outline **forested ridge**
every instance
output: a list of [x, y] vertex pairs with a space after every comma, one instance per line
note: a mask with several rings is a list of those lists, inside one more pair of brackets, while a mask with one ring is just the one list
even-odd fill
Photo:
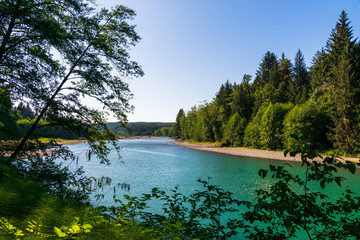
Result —
[[179, 112], [174, 125], [172, 134], [177, 138], [194, 140], [200, 142], [218, 142], [228, 146], [242, 146], [246, 147], [273, 150], [294, 149], [299, 148], [296, 136], [306, 138], [306, 142], [314, 149], [321, 151], [334, 149], [342, 154], [349, 153], [354, 154], [360, 152], [360, 115], [359, 111], [360, 103], [360, 44], [353, 34], [351, 24], [344, 10], [324, 47], [316, 53], [312, 60], [311, 66], [306, 66], [304, 57], [300, 49], [292, 62], [283, 52], [279, 58], [272, 52], [266, 52], [259, 65], [254, 79], [249, 75], [245, 74], [241, 83], [231, 83], [229, 80], [222, 84], [213, 101], [193, 108], [185, 113], [182, 108]]
[[[173, 123], [159, 122], [130, 122], [125, 125], [117, 122], [111, 122], [107, 124], [110, 130], [111, 129], [116, 135], [121, 136], [126, 136], [130, 135], [139, 136], [143, 136], [160, 135], [156, 133], [162, 130], [159, 129], [167, 129], [171, 127]], [[167, 135], [169, 134], [165, 134], [163, 135]]]

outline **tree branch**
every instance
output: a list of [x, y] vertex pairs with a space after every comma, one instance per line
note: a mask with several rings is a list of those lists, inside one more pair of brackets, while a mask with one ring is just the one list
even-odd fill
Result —
[[105, 27], [117, 12], [113, 13], [101, 28], [100, 28], [96, 34], [91, 40], [87, 46], [83, 51], [80, 56], [76, 59], [70, 68], [68, 73], [63, 79], [60, 84], [57, 88], [41, 111], [40, 113], [31, 127], [24, 137], [22, 139], [20, 143], [15, 150], [7, 160], [6, 163], [9, 164], [14, 161], [35, 129], [37, 125], [44, 115], [48, 109], [51, 103], [59, 92], [63, 89], [62, 88], [69, 78], [80, 61], [81, 60], [92, 45], [101, 32], [103, 31]]

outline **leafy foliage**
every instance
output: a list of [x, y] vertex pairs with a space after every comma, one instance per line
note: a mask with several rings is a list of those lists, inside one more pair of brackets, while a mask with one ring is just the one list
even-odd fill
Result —
[[[122, 6], [117, 6], [110, 10], [104, 9], [96, 11], [92, 1], [49, 1], [37, 0], [35, 1], [1, 1], [1, 17], [0, 26], [2, 30], [0, 36], [0, 88], [8, 90], [11, 101], [16, 103], [22, 101], [26, 103], [26, 110], [32, 109], [36, 117], [34, 122], [24, 135], [19, 136], [22, 140], [13, 144], [15, 148], [6, 162], [10, 164], [25, 155], [29, 148], [25, 147], [26, 143], [33, 134], [40, 121], [45, 119], [49, 126], [60, 126], [68, 131], [87, 138], [93, 153], [97, 155], [104, 162], [109, 162], [105, 155], [110, 151], [105, 142], [115, 139], [115, 135], [107, 128], [105, 117], [111, 113], [122, 122], [126, 122], [126, 115], [132, 108], [128, 102], [131, 97], [125, 78], [141, 76], [143, 72], [136, 62], [131, 61], [127, 51], [140, 40], [133, 27], [127, 21], [132, 19], [135, 14], [132, 10]], [[104, 108], [101, 112], [84, 103], [83, 99], [92, 99]], [[53, 56], [54, 52], [60, 56], [61, 61]], [[21, 105], [19, 110], [25, 110]]]
[[[204, 190], [185, 196], [179, 192], [177, 187], [171, 191], [171, 194], [167, 194], [155, 187], [150, 194], [144, 194], [140, 197], [132, 197], [125, 195], [125, 200], [115, 199], [121, 206], [111, 208], [114, 214], [114, 219], [127, 229], [133, 227], [134, 220], [140, 226], [147, 228], [154, 234], [152, 238], [169, 239], [227, 239], [232, 236], [236, 235], [243, 225], [242, 220], [236, 219], [227, 219], [223, 216], [227, 213], [239, 212], [238, 206], [244, 204], [248, 205], [250, 203], [240, 201], [232, 198], [232, 193], [224, 190], [218, 186], [209, 184], [208, 181], [199, 180], [202, 185]], [[161, 213], [153, 213], [147, 202], [156, 199], [161, 205]], [[136, 219], [140, 219], [139, 223]]]
[[330, 112], [329, 112], [331, 100], [324, 96], [322, 96], [317, 99], [313, 98], [309, 99], [305, 104], [295, 106], [286, 116], [284, 120], [284, 145], [286, 149], [300, 149], [299, 142], [291, 136], [294, 134], [298, 136], [302, 136], [307, 138], [307, 143], [312, 150], [319, 150], [317, 151], [325, 150], [331, 148], [331, 142], [327, 138], [327, 134], [331, 125]]
[[239, 114], [235, 113], [236, 114], [232, 115], [229, 121], [226, 126], [225, 133], [225, 142], [227, 142], [232, 146], [242, 146], [243, 142], [245, 128], [247, 122], [245, 118], [241, 118]]
[[[135, 11], [120, 5], [110, 9], [97, 9], [94, 1], [71, 0], [61, 1], [36, 0], [32, 1], [12, 1], [0, 1], [0, 77], [0, 145], [0, 163], [12, 167], [22, 176], [42, 183], [42, 185], [60, 196], [81, 199], [86, 198], [88, 181], [81, 174], [81, 168], [72, 173], [65, 165], [66, 161], [76, 161], [76, 156], [64, 147], [56, 143], [57, 137], [85, 137], [91, 149], [88, 156], [96, 155], [100, 162], [109, 164], [108, 153], [114, 148], [119, 151], [114, 133], [107, 127], [106, 117], [113, 114], [122, 124], [127, 121], [126, 115], [133, 109], [129, 102], [132, 96], [126, 82], [128, 78], [142, 76], [143, 72], [138, 64], [130, 59], [129, 51], [140, 39], [135, 30], [135, 26], [129, 23], [135, 15]], [[41, 137], [54, 137], [50, 142], [45, 144], [37, 140]], [[101, 106], [102, 111], [93, 106]], [[58, 164], [60, 158], [64, 163]]]
[[270, 176], [275, 182], [267, 189], [258, 189], [256, 199], [252, 209], [244, 214], [244, 219], [250, 223], [246, 228], [247, 237], [251, 239], [289, 239], [295, 237], [311, 239], [348, 239], [352, 237], [359, 238], [359, 233], [354, 230], [359, 228], [359, 215], [360, 197], [349, 189], [345, 189], [344, 193], [337, 198], [337, 196], [330, 196], [318, 189], [324, 189], [331, 184], [342, 186], [345, 179], [338, 172], [339, 169], [345, 169], [355, 174], [356, 168], [355, 163], [342, 161], [334, 156], [324, 158], [310, 150], [309, 146], [301, 138], [297, 138], [301, 147], [299, 151], [285, 151], [284, 155], [294, 156], [297, 154], [301, 154], [302, 166], [305, 167], [303, 176], [293, 174], [287, 168], [291, 165], [277, 166], [270, 165], [268, 170], [261, 169], [258, 174], [263, 178]]
[[[303, 239], [345, 239], [358, 238], [360, 197], [348, 188], [343, 188], [346, 179], [341, 175], [341, 168], [355, 174], [356, 164], [352, 162], [345, 162], [333, 156], [324, 158], [312, 151], [304, 139], [294, 137], [299, 143], [299, 150], [285, 151], [285, 155], [293, 156], [300, 154], [304, 171], [300, 174], [292, 174], [291, 165], [287, 163], [278, 166], [270, 165], [269, 169], [259, 169], [259, 176], [263, 178], [271, 177], [270, 186], [257, 189], [255, 198], [252, 202], [234, 199], [232, 193], [203, 180], [197, 180], [203, 187], [186, 197], [176, 187], [167, 193], [155, 187], [151, 193], [136, 197], [125, 195], [123, 199], [115, 199], [117, 206], [97, 209], [72, 201], [59, 199], [45, 193], [44, 189], [37, 184], [12, 177], [1, 177], [0, 201], [5, 204], [0, 206], [1, 215], [0, 228], [0, 236], [24, 239], [51, 239], [55, 237], [69, 239], [96, 239], [102, 238], [130, 239], [228, 239], [234, 236], [251, 239], [290, 239], [295, 237]], [[323, 190], [331, 185], [336, 185], [345, 191], [337, 197], [328, 195]], [[159, 208], [154, 210], [154, 200]]]

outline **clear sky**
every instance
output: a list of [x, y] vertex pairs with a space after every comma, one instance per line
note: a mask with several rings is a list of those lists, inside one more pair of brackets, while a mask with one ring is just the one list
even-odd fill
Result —
[[181, 107], [187, 112], [193, 105], [199, 105], [204, 100], [211, 101], [220, 87], [227, 79], [231, 82], [241, 82], [243, 75], [248, 73], [254, 77], [261, 60], [266, 51], [273, 51], [279, 58], [283, 51], [288, 59], [293, 59], [298, 49], [302, 51], [309, 67], [315, 53], [323, 47], [336, 23], [342, 10], [346, 11], [352, 23], [355, 38], [360, 36], [360, 0], [236, 0], [97, 0], [100, 6], [109, 7], [117, 4], [121, 4], [129, 7], [136, 11], [137, 15], [133, 23], [137, 25], [137, 31], [142, 39], [138, 45], [130, 51], [132, 58], [142, 66], [145, 73], [145, 77], [129, 80], [130, 88], [135, 97], [131, 102], [135, 107], [134, 113], [129, 115], [129, 121], [144, 121], [171, 122], [175, 120], [178, 111]]

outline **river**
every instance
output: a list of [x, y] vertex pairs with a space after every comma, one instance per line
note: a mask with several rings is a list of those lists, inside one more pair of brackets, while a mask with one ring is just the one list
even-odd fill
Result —
[[[291, 171], [301, 174], [305, 173], [300, 163], [294, 162], [233, 156], [207, 152], [184, 148], [171, 144], [172, 139], [166, 138], [156, 138], [152, 139], [119, 140], [118, 143], [121, 147], [121, 160], [117, 160], [117, 156], [115, 152], [111, 152], [109, 156], [112, 160], [111, 165], [101, 165], [95, 158], [90, 161], [86, 161], [85, 153], [88, 148], [86, 143], [77, 144], [68, 146], [74, 153], [79, 155], [79, 165], [84, 165], [85, 175], [99, 178], [103, 176], [111, 177], [113, 185], [120, 183], [126, 183], [130, 185], [130, 191], [120, 190], [116, 193], [119, 199], [125, 194], [132, 196], [139, 196], [144, 193], [150, 193], [152, 188], [157, 187], [163, 190], [168, 191], [178, 185], [181, 194], [187, 195], [195, 192], [195, 190], [201, 188], [201, 184], [195, 182], [200, 178], [206, 180], [210, 177], [210, 183], [219, 185], [224, 189], [233, 192], [236, 199], [252, 201], [255, 196], [255, 190], [261, 187], [265, 187], [270, 184], [268, 179], [261, 179], [258, 175], [259, 168], [267, 169], [269, 164], [278, 165], [291, 164]], [[344, 187], [349, 186], [355, 192], [360, 193], [360, 173], [352, 174], [344, 171], [343, 176], [348, 179], [345, 183]], [[110, 206], [114, 205], [113, 197], [113, 193], [109, 187], [104, 199], [98, 202], [93, 198], [91, 200], [94, 205], [101, 205]], [[342, 192], [344, 188], [340, 189], [336, 185], [325, 190], [331, 196], [338, 196]]]
[[[254, 196], [254, 191], [268, 182], [267, 180], [262, 180], [258, 175], [258, 170], [268, 168], [269, 164], [277, 165], [287, 163], [292, 164], [292, 170], [299, 173], [303, 172], [302, 164], [295, 162], [287, 162], [275, 160], [253, 158], [234, 156], [200, 151], [176, 146], [170, 143], [173, 140], [168, 138], [155, 138], [151, 139], [118, 140], [118, 143], [121, 147], [121, 160], [118, 160], [115, 151], [110, 153], [109, 157], [113, 160], [109, 166], [101, 164], [95, 158], [90, 161], [86, 161], [86, 151], [88, 147], [87, 143], [82, 143], [68, 146], [75, 154], [79, 155], [79, 165], [83, 165], [86, 175], [98, 178], [102, 176], [106, 176], [111, 178], [114, 184], [119, 183], [129, 183], [131, 187], [129, 192], [123, 191], [123, 194], [127, 194], [135, 196], [150, 192], [153, 187], [158, 187], [167, 191], [177, 185], [183, 194], [193, 193], [201, 185], [195, 181], [200, 178], [206, 180], [209, 176], [212, 184], [220, 185], [221, 187], [234, 193], [235, 197], [242, 200], [251, 200]], [[348, 180], [345, 185], [350, 185], [352, 189], [359, 190], [360, 175], [358, 172], [354, 175], [346, 172], [345, 176]], [[101, 204], [108, 205], [113, 205], [112, 194], [109, 200], [107, 197]]]

